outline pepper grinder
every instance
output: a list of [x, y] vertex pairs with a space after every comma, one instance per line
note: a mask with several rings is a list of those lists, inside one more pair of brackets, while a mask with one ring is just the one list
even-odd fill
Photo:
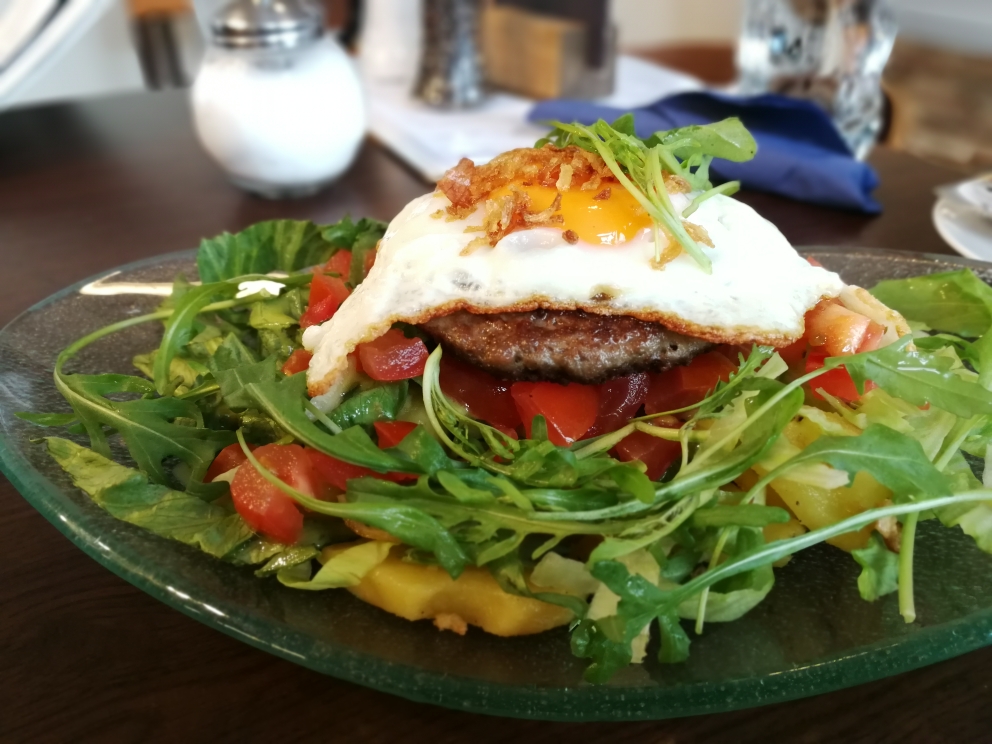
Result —
[[414, 91], [415, 95], [432, 107], [449, 109], [471, 108], [481, 103], [486, 98], [485, 77], [479, 39], [480, 0], [424, 0], [423, 50], [419, 75]]
[[325, 34], [322, 9], [307, 0], [234, 0], [213, 17], [210, 27], [210, 45], [191, 93], [195, 129], [204, 148], [225, 171], [236, 186], [269, 198], [293, 198], [311, 195], [342, 174], [355, 158], [366, 129], [365, 106], [358, 76], [350, 59], [332, 36]]

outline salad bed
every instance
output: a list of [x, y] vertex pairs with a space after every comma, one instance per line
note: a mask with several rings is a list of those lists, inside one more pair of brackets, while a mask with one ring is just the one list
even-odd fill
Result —
[[[823, 367], [800, 375], [768, 349], [751, 349], [714, 391], [666, 427], [639, 420], [622, 437], [612, 432], [566, 445], [553, 441], [554, 415], [535, 421], [524, 440], [473, 419], [445, 393], [436, 349], [418, 380], [367, 381], [328, 416], [309, 418], [302, 376], [280, 371], [298, 347], [298, 324], [313, 306], [311, 265], [324, 265], [349, 248], [348, 280], [362, 267], [381, 226], [366, 222], [325, 227], [280, 221], [205, 243], [200, 258], [201, 288], [178, 280], [173, 296], [158, 313], [126, 320], [78, 341], [59, 360], [55, 381], [75, 413], [25, 416], [37, 424], [64, 426], [90, 437], [89, 449], [53, 436], [47, 447], [84, 490], [114, 515], [234, 562], [251, 565], [292, 587], [323, 588], [351, 583], [383, 554], [381, 545], [319, 564], [324, 545], [353, 538], [338, 516], [384, 530], [412, 547], [411, 560], [437, 562], [454, 575], [469, 565], [485, 565], [504, 589], [561, 604], [582, 618], [571, 630], [576, 653], [592, 660], [588, 677], [601, 680], [633, 658], [644, 627], [657, 627], [662, 661], [684, 659], [690, 637], [678, 617], [725, 622], [741, 615], [768, 594], [774, 580], [771, 564], [804, 547], [892, 517], [902, 518], [898, 556], [876, 535], [854, 555], [863, 566], [859, 588], [866, 599], [897, 589], [904, 615], [912, 617], [913, 515], [959, 525], [987, 550], [987, 497], [961, 452], [984, 458], [992, 396], [983, 385], [989, 289], [967, 272], [882, 285], [876, 291], [888, 304], [942, 332], [874, 351], [823, 360]], [[256, 534], [231, 500], [227, 484], [204, 482], [217, 453], [239, 440], [247, 444], [292, 443], [378, 474], [409, 473], [418, 479], [346, 478], [346, 501], [327, 501], [300, 493], [287, 495], [309, 509], [294, 546]], [[843, 473], [854, 479], [862, 471], [891, 493], [891, 503], [787, 539], [765, 542], [769, 527], [793, 521], [786, 504], [774, 505], [764, 484], [790, 482], [834, 492]], [[64, 366], [85, 345], [120, 328], [159, 320], [167, 324], [160, 348], [134, 361], [148, 376], [68, 374]], [[592, 619], [586, 601], [560, 571], [539, 592], [524, 579], [551, 554], [570, 560], [582, 535], [604, 536], [585, 561], [593, 577], [619, 597], [615, 613]], [[674, 440], [686, 455], [657, 479], [608, 454], [635, 431], [666, 443]], [[749, 485], [739, 479], [765, 461], [788, 426], [819, 417], [820, 435]], [[830, 406], [812, 396], [816, 380], [843, 365], [855, 384], [871, 379], [878, 387], [850, 405], [836, 398]], [[273, 271], [291, 272], [279, 296], [237, 297], [244, 282]], [[110, 435], [122, 438], [138, 470], [108, 460]], [[382, 424], [401, 418], [416, 425], [397, 442], [383, 440]]]

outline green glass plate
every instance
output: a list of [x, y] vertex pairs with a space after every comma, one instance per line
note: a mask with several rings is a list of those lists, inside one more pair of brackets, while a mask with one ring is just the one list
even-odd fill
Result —
[[[735, 709], [807, 696], [865, 682], [942, 660], [988, 644], [992, 630], [992, 556], [981, 553], [960, 531], [944, 529], [932, 521], [921, 524], [916, 551], [918, 621], [907, 626], [898, 615], [895, 595], [871, 604], [861, 601], [856, 588], [857, 567], [849, 556], [825, 545], [805, 552], [777, 571], [776, 586], [765, 601], [736, 623], [708, 625], [703, 636], [694, 637], [688, 663], [664, 666], [652, 661], [625, 669], [606, 685], [592, 686], [581, 680], [584, 663], [571, 655], [565, 629], [530, 637], [499, 639], [473, 629], [464, 637], [437, 631], [429, 622], [407, 622], [358, 601], [345, 591], [299, 592], [253, 576], [252, 570], [234, 567], [110, 517], [73, 486], [40, 445], [30, 443], [44, 432], [14, 417], [16, 411], [67, 411], [50, 378], [57, 352], [73, 340], [112, 321], [150, 310], [159, 300], [147, 296], [81, 296], [79, 285], [62, 291], [25, 312], [0, 333], [0, 466], [28, 501], [87, 554], [123, 578], [176, 609], [249, 644], [318, 671], [415, 700], [490, 714], [552, 720], [656, 719]], [[958, 258], [868, 250], [806, 250], [850, 282], [869, 287], [882, 278], [903, 277], [968, 266], [992, 280], [992, 266]], [[157, 345], [157, 326], [136, 327], [87, 348], [74, 364], [87, 371], [130, 371], [130, 357]], [[169, 281], [178, 273], [195, 274], [193, 253], [179, 253], [125, 266], [113, 281]]]

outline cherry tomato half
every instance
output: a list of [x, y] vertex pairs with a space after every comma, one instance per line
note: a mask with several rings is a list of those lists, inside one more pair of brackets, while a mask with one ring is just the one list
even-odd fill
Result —
[[[283, 544], [294, 544], [299, 537], [303, 524], [303, 516], [293, 499], [267, 480], [248, 462], [239, 467], [230, 487], [232, 500], [237, 511], [252, 529]], [[259, 463], [278, 478], [304, 494], [314, 496], [316, 492], [315, 476], [309, 459], [300, 445], [285, 445], [269, 444], [258, 448], [254, 453]]]
[[[247, 458], [239, 443], [234, 443], [223, 448], [217, 455], [209, 467], [203, 479], [205, 483], [210, 483], [218, 476], [239, 466], [248, 459]], [[253, 451], [257, 448], [253, 445], [249, 445], [249, 449]]]

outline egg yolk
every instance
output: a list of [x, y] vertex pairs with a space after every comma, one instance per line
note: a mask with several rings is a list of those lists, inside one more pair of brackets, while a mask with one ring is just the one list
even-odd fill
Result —
[[[580, 240], [595, 245], [616, 245], [632, 239], [643, 229], [651, 227], [652, 219], [631, 194], [619, 184], [613, 184], [609, 189], [609, 198], [595, 198], [605, 190], [571, 190], [563, 192], [559, 214], [563, 217], [562, 230], [574, 232]], [[542, 211], [551, 206], [558, 192], [555, 188], [537, 185], [529, 186], [514, 184], [495, 191], [492, 196], [497, 198], [508, 193], [512, 187], [523, 192], [531, 199], [531, 209], [536, 212]]]

